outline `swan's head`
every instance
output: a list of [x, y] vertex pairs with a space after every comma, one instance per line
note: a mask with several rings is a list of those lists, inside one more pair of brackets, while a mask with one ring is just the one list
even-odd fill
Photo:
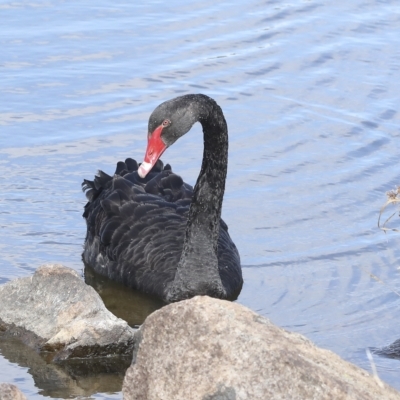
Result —
[[204, 95], [184, 95], [165, 102], [161, 104], [154, 110], [149, 119], [148, 128], [148, 143], [144, 161], [140, 166], [138, 172], [140, 177], [144, 178], [150, 171], [165, 150], [179, 138], [189, 131], [195, 122], [199, 121], [205, 110], [205, 103], [211, 99]]

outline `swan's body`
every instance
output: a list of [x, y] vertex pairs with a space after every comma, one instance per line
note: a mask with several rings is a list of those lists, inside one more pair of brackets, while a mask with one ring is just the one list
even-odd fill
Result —
[[[149, 120], [149, 140], [145, 160], [138, 169], [137, 162], [131, 159], [118, 163], [114, 178], [100, 171], [93, 182], [85, 180], [83, 185], [89, 201], [85, 207], [84, 217], [87, 223], [87, 233], [83, 255], [84, 261], [98, 272], [135, 289], [157, 296], [167, 302], [177, 301], [197, 295], [205, 295], [233, 300], [239, 295], [243, 283], [238, 251], [229, 236], [226, 224], [220, 219], [227, 167], [227, 154], [228, 142], [227, 127], [222, 111], [215, 101], [204, 95], [186, 95], [163, 103], [155, 109]], [[159, 158], [166, 148], [187, 132], [197, 120], [202, 124], [204, 135], [204, 153], [201, 171], [194, 189], [171, 171], [168, 165], [164, 168]]]

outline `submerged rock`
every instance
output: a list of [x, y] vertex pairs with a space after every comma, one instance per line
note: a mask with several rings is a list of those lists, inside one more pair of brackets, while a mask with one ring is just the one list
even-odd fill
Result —
[[258, 399], [330, 399], [334, 400], [371, 399], [400, 400], [400, 394], [365, 371], [345, 361], [330, 351], [318, 348], [302, 335], [288, 332], [275, 326], [267, 319], [238, 304], [206, 297], [195, 298], [166, 306], [150, 315], [136, 334], [137, 338], [132, 364], [127, 371], [123, 386], [124, 400], [183, 399], [221, 400]]
[[52, 264], [39, 267], [32, 277], [16, 279], [0, 286], [0, 337], [17, 337], [25, 343], [41, 351], [53, 352], [56, 360], [61, 360], [73, 357], [82, 357], [105, 356], [128, 353], [132, 348], [133, 342], [134, 330], [124, 321], [116, 317], [106, 309], [100, 297], [93, 288], [85, 284], [74, 270], [58, 265]]
[[51, 357], [52, 353], [40, 353], [25, 345], [19, 340], [10, 338], [6, 339], [2, 338], [0, 341], [0, 354], [9, 362], [17, 365], [26, 371], [31, 377], [41, 396], [55, 398], [87, 398], [96, 393], [103, 392], [117, 392], [121, 391], [124, 375], [131, 362], [132, 356], [132, 351], [125, 356], [111, 357], [81, 358], [73, 358], [56, 362], [48, 362]]
[[380, 348], [372, 348], [371, 350], [373, 353], [383, 357], [395, 359], [400, 359], [400, 339], [397, 339], [396, 341], [387, 346]]
[[0, 383], [0, 399], [3, 400], [27, 400], [26, 396], [18, 389], [15, 385], [7, 383]]

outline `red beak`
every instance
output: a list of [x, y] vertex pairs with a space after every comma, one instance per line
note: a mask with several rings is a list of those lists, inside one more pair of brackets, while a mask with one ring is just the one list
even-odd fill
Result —
[[164, 143], [161, 138], [161, 133], [164, 126], [160, 126], [155, 129], [148, 139], [148, 143], [144, 161], [140, 166], [138, 170], [138, 173], [141, 178], [144, 178], [150, 171], [156, 163], [166, 149], [166, 145]]

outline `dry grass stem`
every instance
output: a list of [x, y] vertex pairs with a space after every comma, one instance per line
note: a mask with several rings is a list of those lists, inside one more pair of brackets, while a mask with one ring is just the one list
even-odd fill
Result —
[[400, 185], [397, 189], [390, 191], [386, 193], [388, 199], [385, 204], [381, 208], [378, 220], [378, 227], [384, 231], [394, 231], [399, 232], [400, 230], [395, 228], [389, 228], [386, 226], [388, 223], [393, 217], [394, 216], [399, 213], [399, 209], [397, 210], [393, 213], [381, 224], [381, 218], [383, 213], [390, 204], [395, 204], [395, 207], [399, 202], [400, 204]]
[[378, 375], [376, 366], [373, 359], [372, 355], [369, 349], [367, 347], [366, 352], [367, 358], [368, 358], [370, 363], [373, 375], [378, 384], [382, 389], [384, 386], [381, 380]]

